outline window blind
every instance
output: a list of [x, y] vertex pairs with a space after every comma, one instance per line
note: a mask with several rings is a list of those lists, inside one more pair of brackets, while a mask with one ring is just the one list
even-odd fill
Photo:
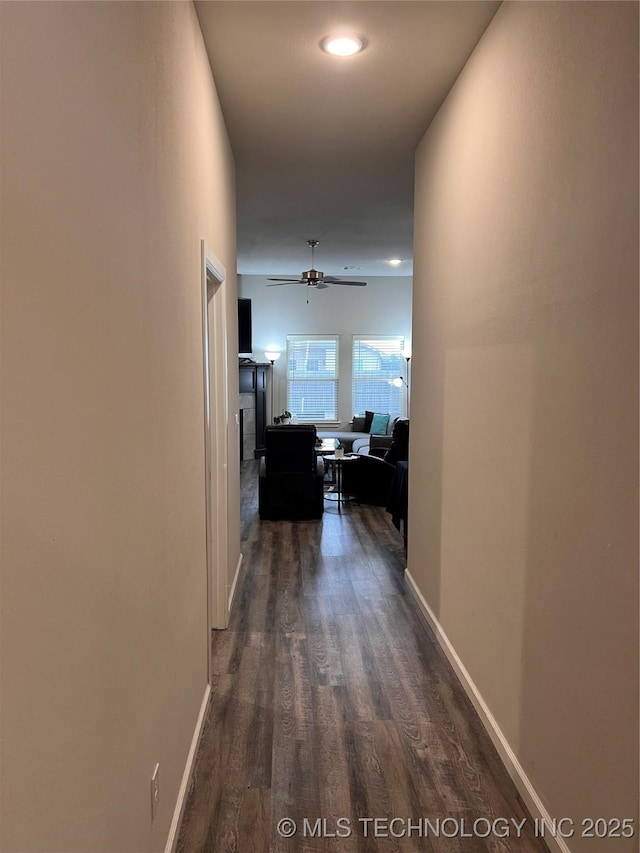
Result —
[[405, 409], [405, 386], [397, 387], [389, 383], [402, 375], [406, 381], [406, 361], [402, 354], [405, 338], [398, 336], [390, 336], [375, 338], [353, 338], [352, 398], [354, 415], [364, 415], [365, 410], [384, 413], [403, 413]]
[[301, 421], [337, 421], [338, 375], [338, 336], [287, 336], [287, 409]]

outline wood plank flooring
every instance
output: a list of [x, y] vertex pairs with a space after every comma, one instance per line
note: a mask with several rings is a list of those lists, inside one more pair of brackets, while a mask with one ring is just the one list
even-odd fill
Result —
[[[213, 635], [214, 678], [211, 710], [203, 736], [177, 847], [179, 853], [319, 851], [430, 851], [436, 853], [542, 853], [548, 849], [533, 833], [533, 824], [472, 706], [405, 587], [403, 542], [383, 508], [350, 505], [339, 515], [335, 504], [328, 504], [322, 522], [260, 522], [257, 515], [257, 464], [242, 463], [242, 529], [244, 564], [229, 629]], [[286, 817], [296, 822], [296, 834], [287, 839], [277, 832], [277, 823]], [[496, 818], [495, 833], [482, 837]]]

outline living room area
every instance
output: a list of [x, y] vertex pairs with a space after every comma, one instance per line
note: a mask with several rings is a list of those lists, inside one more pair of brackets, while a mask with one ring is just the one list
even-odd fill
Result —
[[[304, 286], [269, 287], [270, 281], [266, 276], [238, 275], [238, 296], [251, 301], [252, 353], [240, 353], [259, 363], [271, 363], [268, 354], [279, 354], [269, 373], [266, 403], [266, 424], [286, 410], [299, 422], [313, 422], [322, 433], [350, 432], [354, 415], [364, 415], [366, 409], [407, 417], [410, 401], [404, 381], [408, 381], [406, 355], [410, 355], [412, 327], [412, 267], [410, 260], [395, 269], [389, 266], [389, 276], [353, 276], [367, 282], [366, 288], [332, 287], [307, 293]], [[307, 361], [304, 375], [296, 382], [292, 362], [295, 357], [302, 358], [308, 346], [314, 346], [321, 361], [315, 364], [315, 379]], [[369, 341], [385, 358], [385, 364], [367, 362], [365, 348]], [[300, 249], [300, 267], [307, 259], [303, 240]], [[252, 457], [252, 447], [243, 448], [243, 459]], [[400, 387], [389, 383], [403, 377]]]
[[[260, 516], [264, 518], [318, 518], [334, 498], [339, 511], [349, 494], [361, 502], [385, 506], [391, 489], [390, 467], [381, 462], [391, 443], [395, 422], [408, 419], [410, 412], [411, 305], [412, 295], [411, 261], [389, 266], [390, 275], [359, 277], [364, 287], [331, 286], [316, 290], [292, 281], [291, 286], [274, 286], [268, 277], [239, 275], [239, 303], [241, 454], [243, 464], [255, 458], [262, 458]], [[305, 441], [305, 429], [315, 428], [318, 477], [324, 479], [325, 499], [316, 495], [310, 471], [295, 473], [291, 464], [295, 441]], [[302, 426], [283, 441], [277, 436], [267, 436], [272, 443], [280, 439], [278, 474], [267, 480], [265, 469], [275, 463], [266, 455], [267, 433], [284, 422]], [[308, 493], [302, 503], [291, 484], [301, 476], [306, 477]], [[290, 482], [273, 487], [273, 479], [288, 471]], [[372, 476], [360, 470], [378, 462], [381, 471]], [[302, 467], [314, 466], [313, 453], [306, 450]], [[366, 488], [347, 486], [356, 480], [369, 483]], [[257, 379], [245, 380], [245, 375], [256, 373]], [[408, 447], [400, 453], [406, 463]], [[272, 500], [266, 498], [271, 488]]]

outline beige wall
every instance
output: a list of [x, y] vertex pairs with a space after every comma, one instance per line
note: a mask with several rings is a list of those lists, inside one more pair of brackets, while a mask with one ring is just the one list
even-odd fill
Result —
[[[637, 373], [638, 339], [638, 6], [634, 3], [521, 3], [502, 5], [425, 136], [417, 152], [413, 338], [412, 439], [409, 569], [552, 816], [637, 817], [638, 778]], [[606, 853], [638, 848], [635, 842], [571, 840], [571, 849]]]
[[[3, 851], [127, 851], [163, 850], [207, 678], [200, 239], [204, 238], [229, 271], [229, 320], [236, 316], [234, 166], [196, 16], [190, 3], [13, 3], [2, 7], [2, 410], [2, 728], [0, 845]], [[230, 451], [230, 561], [234, 569], [239, 555], [237, 444]], [[161, 800], [157, 821], [150, 821], [150, 778], [155, 762], [160, 762]], [[231, 324], [230, 360], [235, 372], [236, 332]], [[237, 409], [237, 377], [231, 381], [231, 413]]]

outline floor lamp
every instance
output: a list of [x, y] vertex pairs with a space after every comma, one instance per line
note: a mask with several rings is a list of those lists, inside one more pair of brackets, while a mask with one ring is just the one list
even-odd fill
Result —
[[409, 387], [408, 383], [403, 376], [399, 376], [392, 380], [390, 380], [390, 384], [394, 385], [395, 387], [400, 388], [404, 385], [406, 389], [406, 394], [407, 404], [406, 408], [407, 412], [407, 419], [409, 416]]
[[275, 415], [274, 402], [274, 397], [275, 377], [274, 368], [275, 362], [281, 357], [281, 351], [265, 351], [265, 357], [270, 361], [272, 370], [271, 379], [271, 421], [273, 424], [273, 419]]
[[410, 416], [410, 356], [405, 356], [407, 364], [406, 370], [406, 374], [407, 378], [405, 383], [406, 387], [406, 400], [407, 418], [411, 417]]
[[410, 371], [411, 349], [410, 344], [406, 344], [402, 351], [402, 354], [406, 361], [406, 388], [407, 410], [406, 414], [408, 419], [410, 416]]

